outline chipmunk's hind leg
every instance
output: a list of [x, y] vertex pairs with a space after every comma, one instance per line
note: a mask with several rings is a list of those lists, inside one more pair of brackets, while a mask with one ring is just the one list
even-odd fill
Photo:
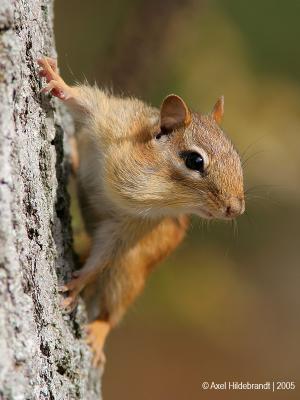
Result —
[[93, 366], [98, 367], [104, 364], [106, 360], [105, 355], [103, 351], [103, 347], [107, 336], [111, 328], [108, 322], [98, 319], [97, 319], [89, 323], [86, 327], [86, 331], [87, 335], [86, 342], [90, 346], [93, 353]]
[[87, 285], [95, 280], [103, 270], [107, 264], [107, 260], [111, 259], [114, 246], [105, 246], [105, 241], [107, 242], [111, 240], [110, 232], [112, 231], [111, 222], [107, 221], [102, 223], [98, 229], [94, 232], [94, 236], [92, 240], [91, 252], [83, 267], [79, 270], [74, 272], [71, 280], [59, 288], [60, 292], [63, 292], [67, 294], [62, 303], [62, 307], [68, 310], [76, 305], [78, 295]]

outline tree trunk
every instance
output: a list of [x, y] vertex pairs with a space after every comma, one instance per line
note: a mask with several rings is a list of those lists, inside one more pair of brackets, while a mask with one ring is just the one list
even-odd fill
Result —
[[41, 81], [38, 75], [36, 60], [43, 55], [55, 56], [52, 25], [52, 0], [0, 0], [0, 7], [0, 399], [26, 400], [31, 399], [100, 399], [100, 371], [91, 369], [91, 354], [84, 342], [82, 326], [86, 317], [82, 303], [71, 315], [63, 314], [59, 305], [61, 298], [57, 290], [58, 283], [67, 278], [73, 268], [72, 238], [70, 229], [69, 200], [66, 190], [67, 166], [63, 151], [64, 122], [68, 126], [67, 117], [58, 111], [56, 101], [40, 95]]

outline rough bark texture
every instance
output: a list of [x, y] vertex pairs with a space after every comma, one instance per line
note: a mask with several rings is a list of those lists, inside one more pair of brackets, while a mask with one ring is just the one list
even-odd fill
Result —
[[69, 202], [66, 190], [67, 167], [63, 155], [63, 116], [57, 109], [55, 100], [40, 96], [41, 82], [37, 74], [36, 59], [43, 55], [55, 55], [52, 27], [52, 0], [0, 0], [0, 7], [0, 399], [100, 399], [100, 372], [91, 368], [91, 354], [83, 339], [82, 325], [85, 319], [85, 313], [82, 305], [71, 315], [64, 315], [59, 307], [60, 297], [57, 290], [58, 282], [69, 276], [73, 266], [72, 242], [70, 229]]

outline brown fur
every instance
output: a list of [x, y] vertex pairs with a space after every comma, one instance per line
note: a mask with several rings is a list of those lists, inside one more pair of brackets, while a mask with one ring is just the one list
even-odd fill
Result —
[[[244, 209], [243, 176], [240, 159], [232, 144], [218, 125], [223, 115], [223, 98], [218, 101], [211, 115], [201, 115], [191, 112], [179, 96], [171, 95], [166, 98], [160, 110], [152, 107], [136, 99], [116, 97], [97, 88], [83, 85], [72, 88], [66, 85], [45, 59], [40, 61], [43, 73], [49, 83], [47, 88], [68, 104], [82, 125], [77, 135], [80, 163], [78, 173], [78, 191], [84, 220], [92, 241], [91, 252], [83, 268], [63, 289], [69, 293], [63, 305], [72, 306], [79, 292], [89, 285], [95, 290], [86, 289], [86, 303], [95, 303], [95, 297], [99, 298], [98, 319], [102, 324], [91, 324], [92, 347], [103, 344], [110, 327], [116, 325], [126, 309], [143, 288], [146, 277], [156, 264], [168, 255], [181, 242], [187, 227], [187, 214], [196, 214], [204, 218], [231, 218], [242, 213]], [[180, 154], [187, 151], [198, 151], [206, 162], [203, 174], [187, 168]], [[104, 334], [98, 334], [103, 327]]]

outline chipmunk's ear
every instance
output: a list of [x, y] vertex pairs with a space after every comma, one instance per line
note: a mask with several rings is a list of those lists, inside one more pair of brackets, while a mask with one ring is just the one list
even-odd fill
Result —
[[187, 126], [191, 123], [191, 113], [182, 98], [176, 95], [172, 94], [166, 97], [163, 102], [161, 108], [160, 112], [161, 118], [161, 131], [171, 131], [177, 128]]
[[222, 122], [223, 117], [224, 113], [224, 96], [221, 96], [217, 101], [213, 109], [212, 114], [213, 117], [215, 121], [219, 124], [223, 123]]

